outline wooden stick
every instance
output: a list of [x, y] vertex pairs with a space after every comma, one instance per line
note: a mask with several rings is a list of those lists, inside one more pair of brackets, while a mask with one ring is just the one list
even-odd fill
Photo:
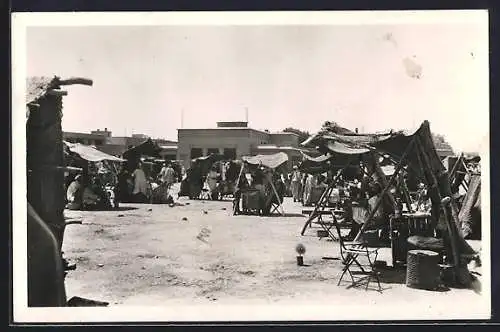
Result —
[[75, 85], [75, 84], [92, 86], [93, 85], [93, 81], [90, 79], [78, 77], [72, 77], [74, 78], [70, 78], [62, 80], [61, 79], [58, 81], [58, 85]]
[[388, 191], [390, 187], [394, 182], [398, 174], [403, 166], [403, 161], [405, 161], [407, 155], [411, 148], [415, 143], [415, 137], [408, 145], [399, 163], [396, 168], [394, 173], [391, 177], [388, 183], [379, 197], [378, 197], [374, 207], [367, 217], [366, 217], [365, 221], [363, 225], [359, 231], [354, 241], [355, 242], [359, 241], [361, 235], [370, 223], [370, 221], [379, 207]]
[[[279, 195], [277, 192], [277, 191], [272, 180], [272, 179], [273, 178], [269, 179], [269, 173], [267, 179], [267, 180], [270, 184], [277, 199], [279, 204], [279, 207], [281, 207], [281, 211], [280, 212], [283, 216], [285, 215], [284, 210], [281, 203]], [[272, 175], [271, 176], [272, 178]]]
[[243, 162], [242, 165], [240, 169], [239, 175], [237, 179], [237, 181], [235, 185], [235, 193], [239, 188], [239, 184], [242, 173], [244, 169], [245, 164]]
[[455, 176], [456, 171], [458, 170], [458, 166], [462, 160], [463, 156], [463, 154], [461, 154], [458, 159], [453, 166], [449, 174], [450, 174], [450, 177]]
[[[442, 205], [445, 218], [445, 222], [449, 233], [452, 250], [453, 257], [454, 261], [455, 269], [458, 269], [459, 263], [459, 257], [458, 253], [455, 233], [454, 233], [450, 222], [447, 215], [446, 207]], [[417, 148], [422, 155], [424, 161], [429, 171], [431, 168], [430, 162], [427, 155], [424, 150], [418, 137], [417, 137]], [[442, 196], [439, 188], [439, 184], [435, 175], [430, 171], [431, 176], [437, 191], [439, 199], [442, 201], [443, 197]]]
[[47, 93], [48, 95], [57, 96], [64, 96], [68, 95], [68, 92], [63, 90], [55, 89], [50, 89], [52, 90], [48, 90]]
[[327, 204], [323, 202], [327, 196], [328, 197], [330, 196], [326, 194], [332, 192], [334, 187], [338, 182], [338, 180], [345, 169], [346, 169], [351, 165], [352, 161], [351, 159], [344, 167], [343, 169], [338, 172], [327, 189], [322, 193], [318, 202], [315, 206], [314, 210], [311, 213], [308, 219], [304, 225], [301, 234], [303, 236], [307, 228], [317, 216], [317, 212], [320, 208], [324, 209], [323, 205]]

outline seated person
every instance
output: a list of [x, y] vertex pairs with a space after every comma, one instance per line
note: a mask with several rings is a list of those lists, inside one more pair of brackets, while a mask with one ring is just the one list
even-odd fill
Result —
[[[365, 230], [386, 229], [386, 221], [383, 201], [377, 207], [376, 205], [382, 191], [380, 184], [374, 182], [370, 185], [368, 190], [369, 194], [369, 198], [367, 204], [367, 208], [364, 214], [366, 216], [358, 216], [357, 218], [353, 218], [355, 222], [353, 222], [348, 238], [353, 240], [359, 231], [366, 220], [360, 220], [365, 218], [375, 210], [370, 221], [369, 220], [369, 225]], [[362, 204], [359, 209], [363, 209]]]

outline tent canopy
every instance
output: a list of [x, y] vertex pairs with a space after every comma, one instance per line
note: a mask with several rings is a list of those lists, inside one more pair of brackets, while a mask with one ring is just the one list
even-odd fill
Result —
[[70, 151], [80, 156], [82, 159], [93, 162], [97, 162], [105, 160], [119, 162], [124, 162], [125, 159], [118, 158], [107, 154], [98, 150], [91, 146], [84, 145], [79, 143], [71, 143], [64, 141], [65, 144]]
[[226, 158], [224, 155], [220, 154], [209, 154], [211, 155], [203, 156], [199, 157], [192, 160], [192, 167], [196, 165], [200, 168], [202, 174], [206, 174], [209, 172], [211, 168], [216, 162], [225, 160]]
[[268, 155], [245, 156], [241, 157], [243, 161], [253, 165], [262, 165], [269, 168], [274, 169], [278, 167], [284, 163], [288, 161], [288, 155], [283, 152], [279, 152], [279, 153]]
[[140, 144], [129, 149], [123, 153], [123, 157], [128, 160], [134, 159], [138, 159], [142, 155], [154, 157], [160, 157], [159, 153], [161, 149], [158, 144], [156, 144], [150, 137]]

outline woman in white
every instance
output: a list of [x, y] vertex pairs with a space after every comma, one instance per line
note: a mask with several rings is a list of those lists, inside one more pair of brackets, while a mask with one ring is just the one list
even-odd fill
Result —
[[294, 202], [300, 201], [300, 197], [299, 196], [300, 192], [301, 180], [301, 174], [298, 170], [298, 166], [293, 166], [293, 170], [291, 182], [291, 186], [292, 194]]
[[[146, 199], [150, 188], [149, 187], [148, 182], [146, 178], [146, 176], [142, 168], [142, 164], [140, 163], [139, 162], [138, 166], [133, 173], [132, 176], [134, 180], [134, 188], [132, 194], [137, 197], [142, 201]], [[142, 196], [140, 197], [137, 196]]]

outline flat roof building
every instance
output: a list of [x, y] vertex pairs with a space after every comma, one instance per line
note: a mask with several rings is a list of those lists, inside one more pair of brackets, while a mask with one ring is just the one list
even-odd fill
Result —
[[246, 155], [269, 154], [280, 152], [284, 152], [288, 154], [290, 159], [290, 164], [299, 162], [301, 157], [299, 146], [299, 138], [298, 134], [285, 132], [273, 133], [248, 127], [248, 122], [217, 122], [217, 127], [213, 128], [204, 128], [178, 129], [178, 142], [177, 159], [182, 160], [186, 168], [190, 167], [191, 160], [195, 158], [212, 154], [223, 154], [229, 159], [238, 159]]

